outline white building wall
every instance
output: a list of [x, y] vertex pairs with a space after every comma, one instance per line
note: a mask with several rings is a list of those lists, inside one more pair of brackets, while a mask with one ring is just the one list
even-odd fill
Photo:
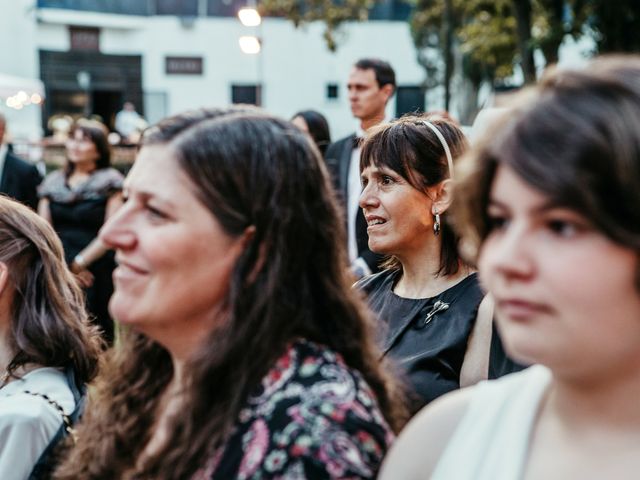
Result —
[[[35, 20], [35, 0], [0, 0], [0, 74], [31, 79], [39, 78], [39, 60], [37, 50], [33, 47], [37, 28]], [[7, 136], [5, 140], [13, 140], [17, 139], [36, 140], [42, 135], [41, 122], [41, 113], [42, 107], [38, 105], [28, 105], [19, 110], [9, 108], [0, 98], [0, 110], [7, 119]], [[33, 82], [24, 82], [29, 85]]]
[[[396, 71], [399, 85], [419, 85], [425, 73], [415, 60], [415, 51], [406, 22], [381, 21], [345, 24], [340, 34], [341, 41], [337, 53], [328, 51], [322, 36], [324, 25], [316, 23], [297, 29], [288, 20], [268, 18], [256, 29], [244, 27], [236, 18], [199, 17], [192, 26], [184, 26], [177, 16], [136, 17], [44, 9], [38, 11], [41, 21], [37, 24], [36, 41], [32, 48], [67, 51], [69, 47], [68, 24], [101, 27], [100, 50], [106, 54], [143, 55], [143, 91], [148, 94], [167, 94], [166, 115], [201, 106], [224, 106], [231, 102], [231, 84], [264, 84], [263, 107], [277, 115], [289, 117], [299, 109], [317, 109], [328, 117], [334, 139], [353, 131], [355, 123], [350, 113], [345, 84], [352, 63], [361, 57], [376, 56], [390, 61]], [[204, 63], [204, 75], [165, 75], [165, 56], [202, 56]], [[262, 38], [263, 48], [259, 55], [245, 55], [239, 50], [238, 37], [254, 33]], [[329, 82], [340, 85], [339, 99], [326, 99], [326, 86]], [[395, 110], [395, 99], [389, 105], [390, 116]]]
[[[415, 60], [416, 54], [406, 22], [378, 21], [345, 24], [337, 34], [339, 41], [338, 52], [330, 52], [324, 43], [322, 23], [314, 23], [297, 29], [285, 19], [266, 18], [258, 28], [243, 27], [236, 18], [198, 17], [193, 24], [185, 24], [176, 16], [143, 17], [36, 8], [36, 0], [0, 0], [0, 72], [30, 78], [40, 78], [38, 50], [68, 51], [70, 47], [69, 25], [100, 27], [100, 52], [108, 54], [142, 55], [142, 83], [148, 119], [155, 122], [162, 116], [201, 106], [224, 106], [231, 102], [231, 84], [263, 84], [263, 106], [273, 113], [287, 118], [300, 109], [317, 109], [328, 117], [334, 140], [354, 130], [356, 123], [350, 113], [345, 84], [352, 63], [361, 57], [374, 56], [389, 60], [396, 72], [398, 84], [402, 86], [416, 86], [422, 83], [425, 73]], [[204, 63], [203, 75], [165, 75], [165, 58], [169, 56], [202, 56]], [[10, 112], [2, 103], [0, 111], [20, 117], [22, 123], [34, 123], [31, 129], [20, 126], [25, 136], [32, 137], [41, 131], [35, 106], [18, 113]], [[253, 33], [263, 39], [263, 50], [256, 56], [242, 54], [238, 45], [238, 37]], [[574, 45], [566, 42], [566, 47], [560, 51], [561, 63], [576, 63], [584, 57], [574, 52], [593, 50], [593, 43]], [[442, 89], [434, 89], [427, 97], [426, 109], [442, 108]], [[326, 99], [326, 88], [329, 83], [340, 85], [339, 98]], [[395, 96], [388, 105], [388, 115], [393, 116], [395, 109]]]
[[0, 0], [0, 57], [0, 73], [30, 78], [39, 78], [39, 62], [37, 51], [33, 49], [37, 26], [35, 20], [35, 0]]

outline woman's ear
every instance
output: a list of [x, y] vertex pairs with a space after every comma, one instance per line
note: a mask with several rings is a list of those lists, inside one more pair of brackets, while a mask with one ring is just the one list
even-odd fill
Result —
[[241, 239], [241, 241], [243, 249], [246, 248], [248, 244], [252, 241], [254, 237], [256, 232], [256, 227], [253, 225], [249, 225], [251, 226], [246, 227], [242, 234]]
[[0, 296], [2, 296], [8, 288], [9, 284], [9, 268], [5, 262], [0, 262]]
[[453, 199], [453, 180], [447, 179], [437, 185], [432, 192], [432, 196], [433, 200], [432, 205], [432, 214], [443, 214], [450, 206]]
[[11, 317], [11, 307], [13, 303], [14, 291], [15, 291], [10, 280], [10, 274], [8, 265], [4, 262], [0, 262], [0, 325], [4, 326]]
[[[250, 285], [250, 283], [254, 282], [258, 274], [264, 265], [266, 258], [266, 246], [264, 242], [259, 246], [258, 253], [258, 257], [252, 270], [247, 277], [247, 281]], [[256, 232], [256, 227], [253, 225], [249, 225], [244, 231], [242, 235], [242, 246], [243, 250], [246, 249], [250, 242], [254, 239]]]

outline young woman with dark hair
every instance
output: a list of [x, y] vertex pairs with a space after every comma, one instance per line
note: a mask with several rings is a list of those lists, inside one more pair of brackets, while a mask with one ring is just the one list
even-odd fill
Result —
[[314, 110], [305, 110], [296, 113], [292, 118], [292, 123], [302, 130], [310, 135], [323, 156], [327, 148], [331, 142], [330, 131], [328, 123], [325, 117], [320, 113]]
[[536, 366], [446, 397], [420, 414], [401, 436], [384, 467], [381, 479], [466, 479], [635, 478], [640, 470], [640, 411], [637, 398], [640, 391], [640, 86], [640, 56], [599, 58], [582, 70], [557, 70], [550, 73], [510, 111], [508, 120], [470, 156], [457, 198], [461, 203], [461, 226], [469, 228], [469, 240], [478, 245], [479, 273], [495, 299], [497, 323], [507, 352], [518, 361]]
[[98, 331], [89, 325], [82, 294], [72, 275], [65, 266], [62, 247], [53, 229], [32, 210], [0, 195], [0, 474], [0, 478], [26, 479], [63, 425], [64, 416], [70, 417], [78, 406], [84, 387], [97, 373], [99, 355], [102, 349]]
[[114, 328], [108, 309], [108, 302], [113, 290], [112, 273], [115, 266], [113, 255], [100, 240], [97, 235], [105, 220], [109, 218], [122, 203], [121, 192], [123, 176], [120, 172], [110, 166], [110, 147], [107, 140], [107, 128], [98, 122], [90, 120], [80, 120], [74, 127], [66, 144], [67, 160], [65, 167], [48, 174], [38, 189], [40, 198], [38, 213], [50, 222], [60, 237], [64, 248], [66, 261], [86, 292], [88, 308], [107, 340], [113, 340]]
[[367, 293], [370, 305], [379, 317], [379, 337], [385, 354], [393, 359], [405, 375], [413, 401], [411, 407], [414, 412], [437, 397], [472, 381], [470, 372], [481, 367], [474, 363], [474, 357], [467, 355], [469, 341], [483, 296], [476, 275], [470, 267], [462, 261], [458, 252], [458, 238], [450, 224], [448, 210], [452, 202], [452, 163], [467, 149], [466, 139], [455, 123], [438, 116], [417, 116], [411, 115], [374, 129], [366, 139], [362, 148], [361, 169], [363, 189], [359, 202], [368, 224], [369, 247], [373, 252], [389, 256], [382, 272], [364, 279], [356, 285]]
[[372, 478], [404, 416], [393, 381], [379, 363], [366, 308], [351, 289], [344, 267], [343, 228], [325, 167], [309, 138], [289, 123], [258, 113], [238, 113], [204, 110], [170, 118], [147, 130], [137, 159], [125, 183], [126, 205], [103, 227], [101, 238], [116, 249], [115, 292], [109, 308], [124, 327], [121, 344], [111, 355], [91, 399], [77, 446], [57, 473], [57, 479], [130, 478]]

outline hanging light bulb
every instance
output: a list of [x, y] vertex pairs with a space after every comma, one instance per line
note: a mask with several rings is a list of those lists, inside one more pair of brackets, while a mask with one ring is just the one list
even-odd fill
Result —
[[254, 36], [241, 36], [239, 39], [239, 43], [241, 51], [246, 54], [257, 54], [260, 52], [261, 48], [260, 40]]
[[253, 27], [260, 25], [261, 21], [261, 17], [259, 13], [256, 8], [252, 7], [242, 7], [238, 12], [238, 17], [241, 22], [244, 26]]

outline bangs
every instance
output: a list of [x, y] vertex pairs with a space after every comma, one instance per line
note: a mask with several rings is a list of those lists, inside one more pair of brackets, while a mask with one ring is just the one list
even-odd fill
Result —
[[372, 165], [379, 168], [387, 168], [397, 173], [412, 185], [415, 189], [422, 189], [422, 182], [417, 177], [410, 165], [415, 164], [416, 156], [415, 151], [404, 130], [404, 124], [400, 123], [394, 123], [380, 126], [372, 129], [370, 135], [367, 136], [362, 147], [360, 161], [360, 172]]
[[622, 158], [626, 156], [621, 149], [627, 143], [623, 140], [616, 141], [616, 135], [625, 128], [615, 117], [616, 109], [612, 108], [608, 93], [601, 95], [593, 94], [587, 99], [581, 92], [570, 91], [542, 94], [536, 103], [526, 110], [506, 130], [499, 140], [493, 144], [488, 153], [500, 165], [508, 166], [522, 179], [533, 188], [547, 197], [550, 204], [571, 210], [582, 216], [606, 236], [619, 243], [630, 244], [629, 231], [640, 232], [640, 217], [634, 206], [634, 195], [630, 186], [630, 175], [621, 168]]

